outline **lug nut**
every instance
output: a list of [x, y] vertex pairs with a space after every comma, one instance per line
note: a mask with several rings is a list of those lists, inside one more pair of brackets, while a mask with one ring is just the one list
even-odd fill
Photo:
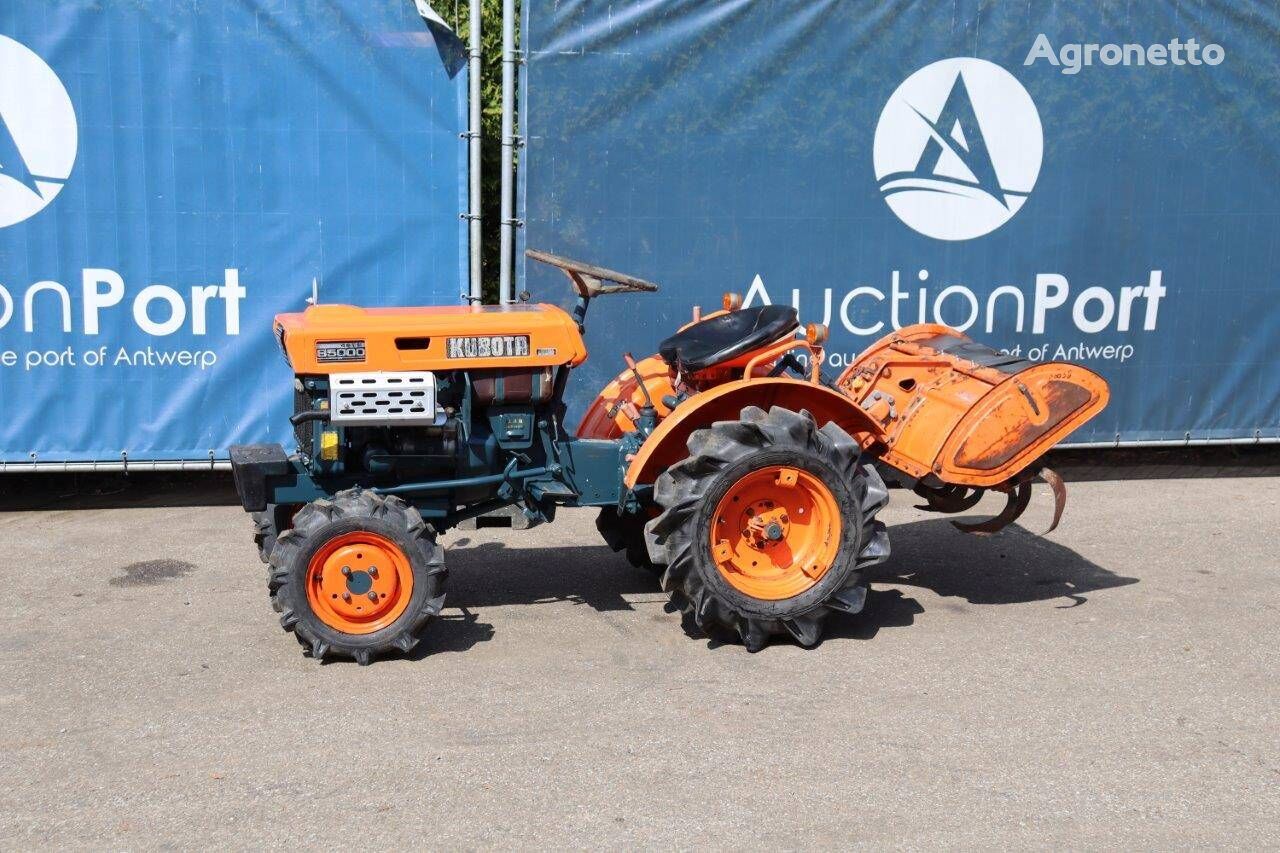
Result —
[[350, 603], [352, 599], [351, 593], [347, 592], [343, 592], [342, 595], [344, 602]]
[[372, 602], [378, 602], [378, 592], [370, 590], [367, 595], [368, 599]]
[[341, 573], [345, 576], [349, 577], [352, 573], [349, 566], [342, 566]]
[[378, 576], [378, 571], [376, 566], [369, 566], [368, 573], [371, 577], [376, 579]]

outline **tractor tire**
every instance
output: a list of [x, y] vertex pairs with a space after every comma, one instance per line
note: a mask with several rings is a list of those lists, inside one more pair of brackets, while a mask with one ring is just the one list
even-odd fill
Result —
[[293, 518], [293, 526], [279, 534], [270, 555], [269, 593], [284, 630], [294, 633], [305, 652], [315, 659], [349, 658], [364, 666], [388, 651], [410, 652], [417, 644], [422, 626], [443, 607], [444, 556], [433, 528], [425, 523], [418, 511], [397, 497], [380, 495], [357, 488], [303, 506]]
[[829, 612], [859, 613], [867, 597], [863, 570], [888, 558], [890, 545], [884, 524], [874, 517], [888, 501], [888, 491], [872, 464], [862, 462], [859, 444], [832, 422], [819, 429], [809, 412], [747, 407], [738, 421], [724, 421], [694, 432], [688, 441], [690, 456], [663, 472], [656, 481], [654, 495], [663, 512], [646, 526], [648, 549], [653, 561], [664, 569], [662, 584], [675, 603], [708, 637], [739, 640], [752, 652], [761, 650], [773, 635], [788, 635], [805, 648], [818, 644]]
[[660, 577], [665, 567], [655, 565], [649, 556], [645, 539], [645, 527], [646, 517], [634, 514], [620, 514], [616, 507], [603, 507], [597, 517], [596, 526], [608, 546], [615, 552], [623, 552], [630, 564], [654, 575]]
[[251, 513], [251, 517], [254, 525], [254, 539], [261, 561], [269, 565], [271, 552], [274, 548], [281, 530], [288, 529], [292, 524], [292, 519], [299, 506], [292, 504], [281, 505], [268, 503], [264, 511]]

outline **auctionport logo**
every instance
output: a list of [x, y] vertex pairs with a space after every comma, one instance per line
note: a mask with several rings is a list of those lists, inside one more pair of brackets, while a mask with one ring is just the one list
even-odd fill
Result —
[[0, 34], [0, 228], [17, 224], [37, 214], [57, 196], [69, 178], [74, 164], [78, 142], [77, 119], [68, 93], [55, 73], [39, 56], [17, 41]]
[[891, 95], [882, 112], [875, 132], [873, 160], [880, 191], [891, 210], [911, 229], [935, 239], [953, 241], [973, 239], [992, 232], [1011, 219], [1024, 204], [1037, 179], [1043, 156], [1043, 130], [1035, 104], [1025, 89], [1008, 71], [984, 59], [950, 58], [923, 67], [906, 79]]

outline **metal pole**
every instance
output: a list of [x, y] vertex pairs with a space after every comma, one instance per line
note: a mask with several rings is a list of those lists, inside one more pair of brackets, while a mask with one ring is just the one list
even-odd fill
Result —
[[514, 133], [515, 68], [517, 60], [515, 45], [515, 0], [503, 0], [502, 112], [501, 117], [501, 195], [499, 304], [506, 304], [512, 301], [512, 273], [515, 220], [513, 210], [514, 151], [517, 139]]
[[480, 301], [482, 294], [481, 178], [481, 0], [469, 0], [469, 210], [468, 214], [469, 226], [470, 271], [469, 292], [472, 301]]

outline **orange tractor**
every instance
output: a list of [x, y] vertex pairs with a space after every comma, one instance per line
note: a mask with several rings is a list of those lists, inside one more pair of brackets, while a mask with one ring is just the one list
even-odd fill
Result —
[[657, 290], [656, 285], [600, 267], [530, 250], [529, 257], [561, 268], [578, 294], [572, 314], [552, 305], [462, 306], [391, 309], [322, 305], [276, 318], [276, 334], [294, 375], [296, 451], [272, 444], [233, 446], [231, 461], [242, 504], [253, 516], [271, 598], [283, 624], [314, 658], [346, 657], [363, 664], [388, 651], [413, 649], [424, 625], [443, 606], [445, 566], [439, 535], [465, 520], [515, 506], [532, 523], [552, 521], [559, 506], [600, 507], [597, 525], [609, 545], [660, 576], [662, 586], [705, 633], [760, 649], [776, 634], [813, 646], [830, 611], [859, 612], [867, 594], [864, 570], [890, 554], [886, 528], [875, 516], [888, 500], [885, 477], [913, 490], [930, 510], [952, 513], [972, 508], [988, 489], [1006, 494], [1006, 507], [990, 521], [956, 525], [975, 534], [993, 533], [1024, 511], [1037, 473], [1054, 487], [1056, 526], [1066, 495], [1060, 479], [1039, 462], [1047, 450], [1102, 409], [1109, 391], [1099, 376], [1071, 363], [1034, 364], [994, 350], [942, 325], [915, 325], [883, 337], [834, 380], [821, 372], [827, 329], [814, 323], [801, 330], [795, 309], [783, 306], [741, 307], [741, 297], [726, 294], [722, 310], [695, 316], [650, 357], [634, 360], [590, 404], [575, 435], [564, 429], [563, 389], [587, 354], [581, 335], [590, 301], [602, 295]]

